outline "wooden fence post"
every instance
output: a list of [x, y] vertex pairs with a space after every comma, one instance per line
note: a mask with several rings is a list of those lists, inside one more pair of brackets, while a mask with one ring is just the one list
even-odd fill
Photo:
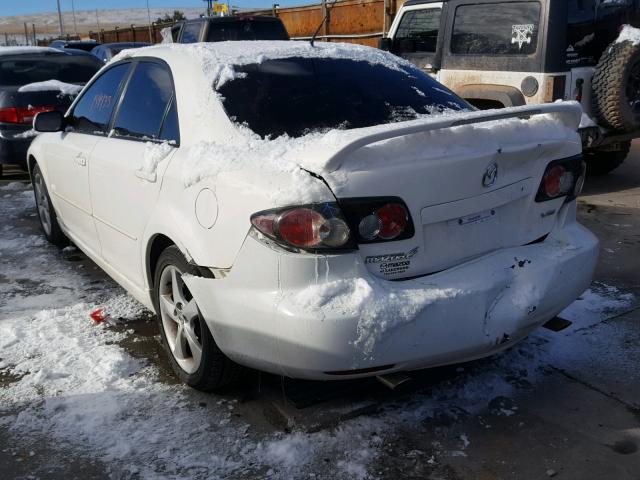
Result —
[[115, 35], [116, 39], [116, 42], [120, 41], [119, 40], [119, 28], [117, 25], [114, 30]]

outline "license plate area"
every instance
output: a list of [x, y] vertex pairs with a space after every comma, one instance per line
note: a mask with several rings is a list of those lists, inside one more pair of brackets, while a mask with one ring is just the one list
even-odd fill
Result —
[[497, 213], [496, 209], [489, 209], [476, 213], [464, 216], [457, 219], [453, 219], [448, 222], [450, 226], [457, 225], [462, 226], [473, 225], [490, 221], [496, 217]]

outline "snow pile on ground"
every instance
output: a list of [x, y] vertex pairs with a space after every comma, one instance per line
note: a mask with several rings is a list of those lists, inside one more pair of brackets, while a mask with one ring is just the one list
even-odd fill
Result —
[[367, 355], [371, 354], [377, 342], [395, 328], [411, 321], [428, 305], [440, 300], [454, 297], [462, 292], [455, 289], [426, 289], [421, 284], [418, 288], [404, 287], [394, 284], [392, 289], [383, 281], [370, 276], [366, 278], [346, 279], [311, 285], [296, 294], [294, 301], [304, 311], [316, 311], [327, 316], [338, 315], [355, 316], [360, 315], [357, 328], [357, 338], [354, 344]]
[[627, 41], [632, 43], [635, 46], [640, 44], [640, 29], [633, 27], [630, 25], [624, 25], [615, 43], [622, 43]]
[[63, 95], [69, 95], [73, 96], [78, 94], [82, 89], [83, 87], [79, 85], [71, 84], [52, 79], [46, 81], [33, 83], [22, 86], [17, 90], [20, 92], [29, 92], [52, 91], [59, 91]]
[[[0, 350], [4, 353], [0, 362], [0, 369], [10, 369], [14, 373], [24, 378], [8, 391], [0, 389], [0, 398], [9, 393], [10, 397], [2, 400], [18, 399], [22, 401], [38, 399], [42, 396], [54, 396], [58, 393], [73, 391], [78, 394], [96, 393], [106, 388], [115, 388], [131, 374], [139, 369], [139, 362], [134, 360], [122, 350], [108, 345], [123, 338], [123, 334], [116, 334], [107, 330], [104, 326], [95, 326], [89, 321], [88, 312], [92, 307], [82, 303], [64, 309], [40, 311], [32, 317], [24, 317], [0, 322]], [[111, 315], [118, 316], [125, 312], [130, 315], [141, 313], [141, 306], [129, 297], [123, 295], [109, 300]], [[88, 382], [87, 375], [91, 377]]]

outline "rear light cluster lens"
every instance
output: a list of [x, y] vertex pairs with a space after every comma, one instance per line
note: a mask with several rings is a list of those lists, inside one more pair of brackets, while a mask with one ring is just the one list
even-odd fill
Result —
[[284, 246], [302, 250], [314, 251], [319, 250], [354, 249], [355, 245], [351, 240], [350, 229], [341, 215], [339, 207], [334, 203], [323, 203], [265, 211], [254, 214], [251, 218], [252, 225], [263, 234]]
[[556, 199], [562, 197], [566, 197], [566, 201], [570, 201], [576, 198], [580, 193], [584, 184], [585, 176], [585, 165], [580, 156], [562, 160], [558, 160], [550, 163], [546, 169], [536, 196], [536, 202], [541, 202]]
[[352, 231], [357, 233], [357, 243], [374, 243], [411, 238], [415, 232], [410, 214], [404, 202], [399, 197], [359, 197], [340, 199], [340, 205], [350, 227]]
[[55, 108], [51, 106], [39, 106], [37, 107], [14, 107], [0, 108], [0, 122], [5, 123], [20, 124], [27, 125], [31, 124], [36, 114], [42, 112], [55, 110]]
[[358, 229], [359, 235], [364, 239], [369, 241], [377, 239], [388, 240], [395, 239], [403, 233], [408, 223], [409, 219], [408, 213], [404, 206], [398, 203], [387, 203], [371, 214], [366, 216], [359, 222]]

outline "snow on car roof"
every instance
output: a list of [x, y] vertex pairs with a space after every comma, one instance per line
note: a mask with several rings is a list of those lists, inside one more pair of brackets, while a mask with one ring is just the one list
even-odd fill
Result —
[[19, 46], [15, 47], [9, 46], [0, 46], [0, 56], [7, 55], [25, 54], [42, 53], [57, 53], [59, 54], [63, 52], [56, 49], [48, 47], [24, 46]]
[[115, 57], [114, 61], [137, 55], [167, 57], [188, 55], [200, 63], [205, 73], [216, 87], [220, 87], [224, 82], [233, 79], [233, 66], [247, 65], [266, 61], [293, 57], [312, 58], [324, 58], [347, 59], [364, 61], [377, 65], [382, 65], [396, 70], [409, 68], [414, 69], [414, 65], [385, 51], [360, 45], [343, 43], [317, 43], [312, 46], [309, 42], [295, 41], [227, 41], [223, 42], [196, 43], [192, 44], [162, 44], [146, 48], [144, 51], [132, 50], [125, 51]]

